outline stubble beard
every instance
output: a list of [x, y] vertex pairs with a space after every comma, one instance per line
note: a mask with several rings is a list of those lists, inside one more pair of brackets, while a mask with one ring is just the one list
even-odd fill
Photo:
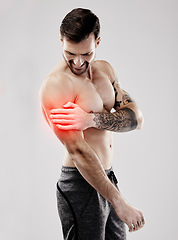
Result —
[[89, 68], [89, 64], [86, 60], [83, 65], [86, 65], [85, 69], [79, 73], [78, 74], [76, 69], [76, 72], [72, 66], [73, 62], [71, 59], [69, 62], [64, 58], [66, 57], [63, 56], [66, 63], [69, 68], [73, 74], [78, 75], [76, 76], [80, 76], [87, 72], [87, 71]]

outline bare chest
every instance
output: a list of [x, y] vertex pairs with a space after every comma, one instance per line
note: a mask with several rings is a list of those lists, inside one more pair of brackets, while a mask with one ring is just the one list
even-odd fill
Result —
[[113, 108], [115, 99], [114, 90], [111, 83], [110, 82], [106, 75], [102, 74], [98, 74], [95, 76], [94, 74], [92, 81], [84, 79], [83, 80], [78, 82], [77, 87], [77, 94], [76, 103], [80, 105], [85, 111], [90, 112], [109, 112]]

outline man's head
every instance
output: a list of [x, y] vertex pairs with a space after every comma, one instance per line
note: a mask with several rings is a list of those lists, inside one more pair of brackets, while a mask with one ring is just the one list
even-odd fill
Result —
[[94, 33], [95, 39], [95, 40], [99, 37], [100, 29], [100, 25], [98, 17], [88, 9], [76, 8], [78, 9], [74, 9], [65, 16], [60, 27], [60, 33], [62, 38], [65, 37], [70, 41], [77, 43], [78, 43], [88, 38], [91, 33]]
[[100, 33], [100, 27], [99, 20], [90, 10], [78, 8], [73, 10], [69, 13], [66, 16], [62, 22], [60, 29], [61, 39], [63, 47], [63, 55], [66, 62], [72, 72], [77, 75], [81, 75], [87, 71], [89, 66], [94, 59], [96, 52], [96, 48], [100, 42], [99, 31]]

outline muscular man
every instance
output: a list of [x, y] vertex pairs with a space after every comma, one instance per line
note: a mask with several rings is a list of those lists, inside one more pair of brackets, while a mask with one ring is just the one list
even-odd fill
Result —
[[112, 132], [124, 132], [142, 128], [143, 119], [142, 115], [136, 104], [130, 97], [127, 92], [122, 89], [114, 71], [108, 62], [95, 60], [96, 49], [100, 43], [100, 28], [99, 19], [90, 10], [78, 8], [71, 11], [63, 20], [60, 29], [63, 57], [62, 61], [52, 70], [44, 81], [42, 85], [40, 93], [43, 112], [46, 119], [58, 138], [66, 148], [66, 154], [62, 164], [61, 175], [57, 184], [57, 192], [58, 208], [59, 214], [62, 224], [64, 239], [74, 239], [85, 240], [89, 239], [100, 240], [118, 239], [122, 240], [126, 239], [125, 226], [125, 222], [128, 226], [130, 231], [135, 231], [141, 228], [145, 223], [143, 215], [141, 211], [129, 205], [122, 196], [117, 185], [117, 181], [112, 168], [112, 159], [113, 147]]

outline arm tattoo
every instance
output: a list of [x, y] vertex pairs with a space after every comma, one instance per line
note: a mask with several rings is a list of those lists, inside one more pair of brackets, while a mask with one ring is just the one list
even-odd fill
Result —
[[133, 102], [133, 101], [127, 92], [123, 90], [124, 94], [122, 96], [122, 100], [120, 101], [118, 101], [118, 92], [114, 85], [115, 83], [117, 87], [121, 87], [119, 85], [119, 83], [117, 79], [112, 83], [114, 89], [115, 95], [115, 103], [114, 108], [119, 107], [120, 109], [121, 105], [121, 104], [125, 105], [131, 102]]
[[127, 92], [123, 90], [124, 93], [122, 97], [122, 101], [124, 105], [129, 104], [127, 103], [133, 102], [133, 101]]
[[116, 100], [117, 98], [118, 93], [114, 85], [115, 81], [116, 83], [116, 84], [119, 88], [119, 83], [117, 79], [112, 83], [114, 89], [115, 95], [115, 102], [114, 109], [116, 106], [120, 107], [120, 105], [122, 102], [123, 101], [118, 101]]
[[94, 120], [98, 129], [107, 130], [117, 132], [127, 132], [133, 130], [137, 127], [137, 121], [135, 113], [129, 108], [123, 108], [116, 112], [112, 113], [94, 113]]

